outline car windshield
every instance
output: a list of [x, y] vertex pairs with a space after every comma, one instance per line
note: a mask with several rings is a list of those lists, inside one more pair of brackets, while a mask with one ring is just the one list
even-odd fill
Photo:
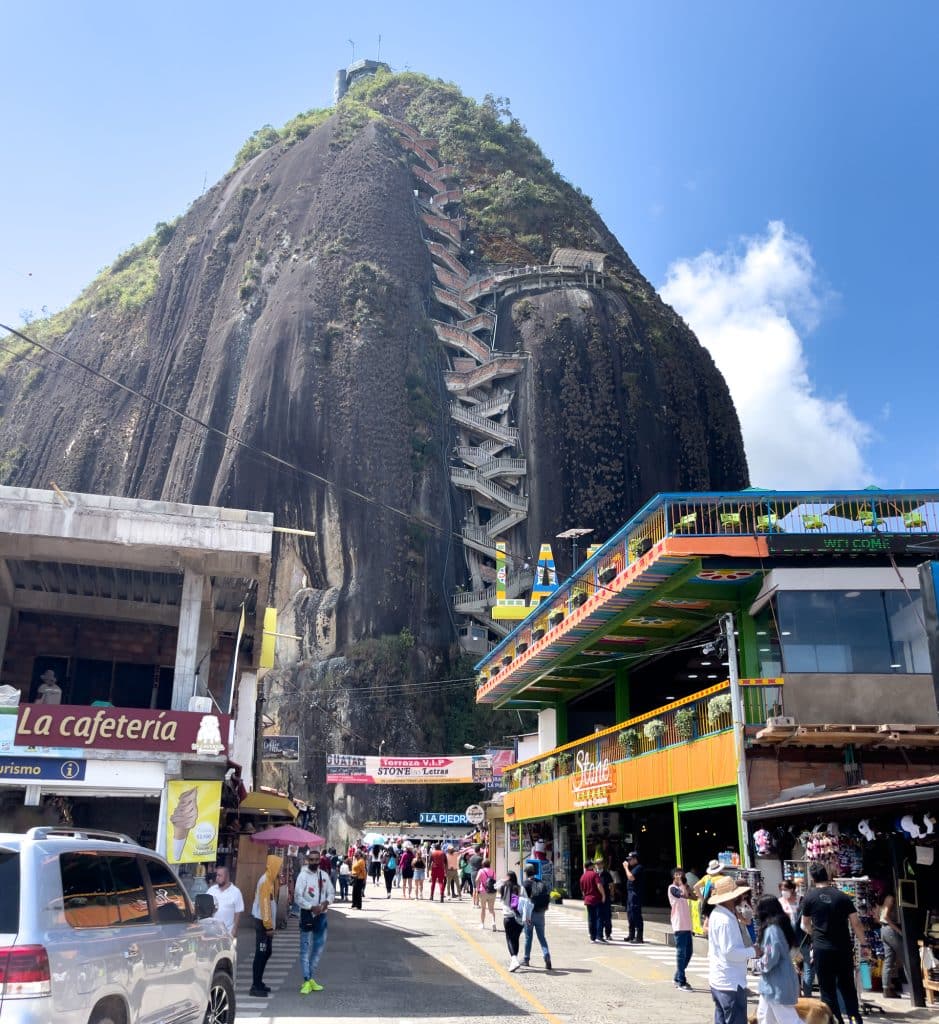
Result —
[[18, 922], [20, 895], [20, 858], [18, 852], [0, 848], [0, 892], [4, 896], [0, 901], [0, 933], [13, 934], [17, 933], [19, 926]]

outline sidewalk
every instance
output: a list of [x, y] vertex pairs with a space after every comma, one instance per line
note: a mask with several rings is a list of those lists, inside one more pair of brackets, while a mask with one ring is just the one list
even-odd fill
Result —
[[[925, 1021], [936, 1022], [939, 1018], [935, 1006], [920, 1008], [912, 1007], [908, 998], [886, 999], [880, 991], [859, 992], [865, 1018], [895, 1021]], [[645, 946], [635, 947], [619, 941], [618, 935], [610, 945], [613, 949], [619, 946], [638, 952], [648, 946], [674, 948], [673, 935], [668, 917], [668, 911], [663, 908], [643, 908]], [[586, 911], [578, 900], [569, 899], [558, 905], [552, 903], [551, 912], [559, 911], [567, 916], [571, 922], [583, 922], [586, 929]], [[705, 937], [693, 936], [693, 963], [700, 969], [702, 960], [706, 963], [708, 955], [708, 943]], [[626, 930], [626, 916], [624, 911], [613, 911], [613, 922], [617, 932]], [[751, 976], [750, 990], [756, 992], [756, 978]]]

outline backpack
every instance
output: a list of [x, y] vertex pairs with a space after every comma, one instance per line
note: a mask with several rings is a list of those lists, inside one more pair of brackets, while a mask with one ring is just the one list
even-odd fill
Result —
[[490, 874], [486, 881], [485, 886], [485, 892], [487, 893], [494, 894], [496, 891], [496, 885], [494, 876]]
[[545, 883], [537, 879], [533, 879], [528, 887], [529, 898], [531, 899], [533, 910], [537, 912], [546, 910], [550, 904], [550, 891]]
[[386, 867], [388, 870], [392, 870], [396, 869], [397, 865], [397, 861], [395, 855], [391, 854], [388, 858], [386, 863]]

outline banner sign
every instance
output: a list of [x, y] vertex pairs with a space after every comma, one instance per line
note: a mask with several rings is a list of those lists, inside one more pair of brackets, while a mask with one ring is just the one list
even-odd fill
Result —
[[455, 813], [419, 812], [419, 824], [432, 824], [461, 825], [468, 824], [468, 820], [465, 813]]
[[474, 777], [473, 781], [485, 786], [492, 791], [498, 791], [504, 788], [503, 774], [505, 769], [515, 761], [514, 751], [509, 749], [495, 748], [487, 750], [487, 755], [475, 758], [473, 767]]
[[19, 706], [15, 738], [17, 746], [40, 745], [53, 748], [106, 749], [208, 754], [216, 755], [226, 751], [222, 736], [228, 738], [230, 717], [223, 715], [130, 708], [33, 704]]
[[470, 783], [475, 781], [474, 762], [487, 759], [474, 756], [439, 757], [427, 756], [397, 757], [391, 756], [349, 755], [326, 755], [326, 783], [366, 784], [372, 783], [391, 784]]
[[38, 781], [80, 781], [85, 779], [86, 765], [85, 760], [44, 757], [0, 757], [0, 782], [13, 780], [18, 783], [27, 784]]
[[275, 735], [262, 737], [262, 752], [261, 759], [265, 762], [298, 762], [300, 758], [299, 749], [299, 736]]
[[906, 553], [910, 548], [924, 550], [939, 539], [939, 535], [928, 533], [905, 533], [899, 534], [875, 532], [861, 532], [854, 534], [831, 534], [820, 532], [812, 535], [772, 533], [763, 536], [770, 555], [789, 555], [828, 553], [858, 555], [873, 554]]
[[166, 857], [173, 864], [210, 861], [216, 859], [221, 800], [221, 781], [202, 781], [174, 780], [167, 783], [166, 812]]

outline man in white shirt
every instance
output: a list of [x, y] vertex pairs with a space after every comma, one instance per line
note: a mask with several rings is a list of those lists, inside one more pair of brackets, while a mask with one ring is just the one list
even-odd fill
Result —
[[237, 937], [240, 916], [244, 909], [243, 897], [238, 887], [232, 884], [229, 867], [224, 866], [217, 866], [215, 877], [215, 883], [207, 890], [207, 894], [214, 898], [216, 905], [216, 910], [213, 917], [223, 922], [233, 936]]
[[735, 905], [750, 892], [749, 887], [739, 886], [730, 876], [715, 877], [708, 903], [713, 909], [708, 917], [707, 928], [709, 944], [709, 984], [715, 1008], [714, 1024], [747, 1024], [747, 960], [760, 955], [758, 948], [744, 942], [743, 931], [734, 911]]
[[300, 906], [300, 960], [304, 980], [299, 992], [304, 995], [323, 990], [323, 986], [314, 980], [313, 975], [318, 965], [327, 937], [327, 911], [329, 904], [335, 901], [335, 894], [329, 873], [320, 868], [320, 852], [312, 849], [307, 856], [307, 863], [297, 877], [295, 888], [295, 902]]

